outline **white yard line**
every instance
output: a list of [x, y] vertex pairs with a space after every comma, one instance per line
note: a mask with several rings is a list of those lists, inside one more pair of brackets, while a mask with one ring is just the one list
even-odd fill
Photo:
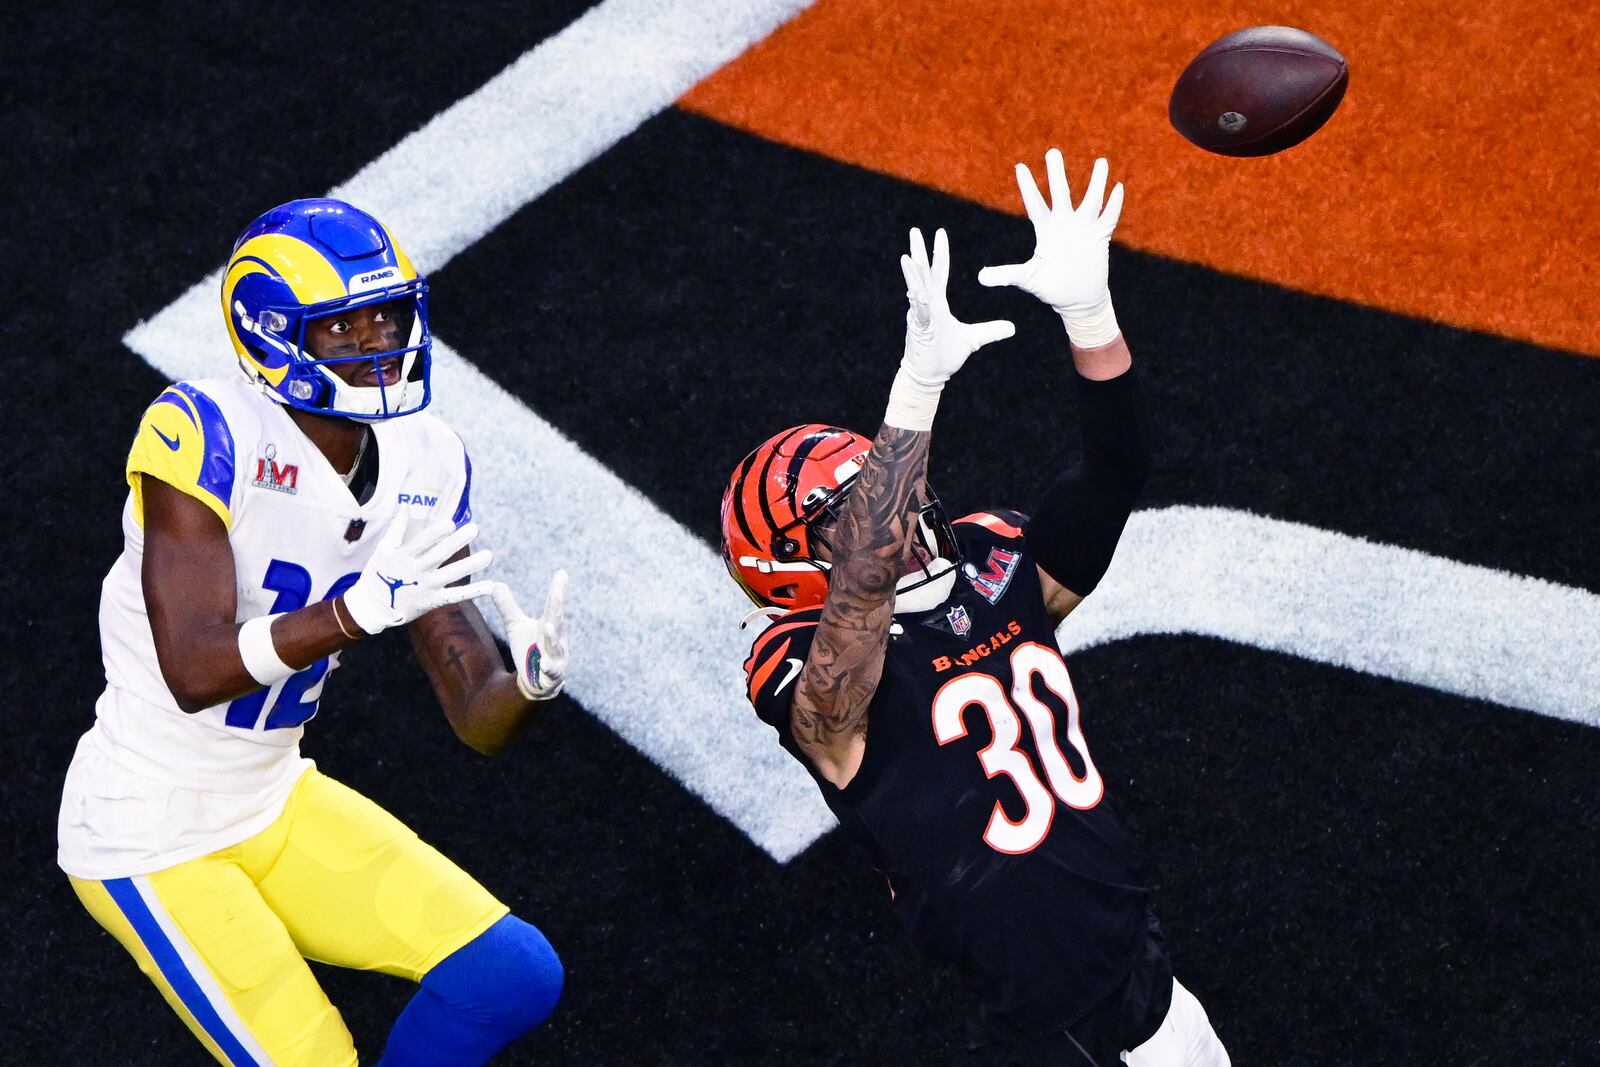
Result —
[[1600, 724], [1600, 596], [1588, 591], [1302, 525], [1222, 508], [1173, 507], [1134, 514], [1101, 589], [1068, 618], [1058, 635], [1065, 650], [1072, 651], [1140, 634], [1202, 634], [1594, 726]]
[[[401, 239], [420, 271], [435, 271], [521, 208], [622, 139], [693, 86], [808, 7], [815, 0], [605, 0], [559, 33], [529, 51], [475, 92], [431, 120], [329, 194], [355, 202], [376, 215]], [[630, 195], [650, 196], [647, 186], [629, 190]]]
[[[754, 635], [739, 632], [738, 622], [752, 607], [732, 582], [714, 550], [455, 353], [436, 345], [437, 412], [470, 442], [474, 464], [474, 512], [497, 550], [496, 572], [536, 606], [554, 569], [565, 565], [573, 578], [567, 606], [573, 635], [568, 689], [583, 707], [700, 797], [779, 861], [787, 861], [835, 824], [810, 777], [778, 744], [775, 732], [757, 719], [744, 694], [742, 667]], [[706, 501], [708, 520], [719, 502]]]

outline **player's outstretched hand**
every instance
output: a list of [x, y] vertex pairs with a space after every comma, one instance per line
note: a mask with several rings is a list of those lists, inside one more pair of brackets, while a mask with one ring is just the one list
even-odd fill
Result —
[[479, 527], [470, 522], [457, 528], [448, 520], [428, 525], [408, 540], [409, 508], [401, 510], [353, 585], [343, 596], [344, 606], [352, 621], [369, 635], [410, 622], [436, 608], [490, 594], [494, 582], [482, 581], [456, 586], [450, 584], [483, 569], [493, 559], [490, 550], [478, 550], [451, 564], [450, 558], [476, 538]]
[[[1035, 250], [1026, 263], [986, 267], [979, 274], [979, 282], [986, 286], [1018, 286], [1056, 310], [1066, 323], [1075, 344], [1104, 343], [1116, 337], [1108, 284], [1108, 248], [1123, 206], [1124, 190], [1119, 181], [1106, 197], [1108, 165], [1104, 158], [1095, 160], [1087, 189], [1076, 209], [1072, 204], [1061, 152], [1053, 148], [1045, 155], [1050, 201], [1046, 203], [1028, 166], [1019, 162], [1015, 168], [1021, 196], [1035, 234]], [[1103, 339], [1096, 335], [1104, 333], [1108, 316], [1111, 334]]]
[[959, 370], [969, 356], [985, 345], [1013, 336], [1015, 330], [1011, 321], [999, 320], [970, 324], [957, 320], [948, 306], [946, 291], [950, 268], [949, 242], [945, 229], [936, 230], [931, 261], [920, 229], [910, 230], [910, 252], [900, 258], [907, 289], [908, 304], [906, 345], [902, 368], [924, 386], [940, 386]]
[[521, 608], [511, 590], [503, 583], [493, 583], [493, 599], [502, 619], [513, 659], [516, 664], [518, 687], [526, 699], [536, 701], [555, 697], [563, 688], [568, 656], [564, 603], [569, 575], [563, 568], [555, 574], [548, 589], [541, 617], [529, 617]]

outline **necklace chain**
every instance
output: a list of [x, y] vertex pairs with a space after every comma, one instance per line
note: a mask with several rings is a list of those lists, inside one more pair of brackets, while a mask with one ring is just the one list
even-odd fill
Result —
[[367, 429], [363, 434], [354, 460], [348, 472], [341, 476], [347, 487], [351, 486], [360, 468], [371, 432]]

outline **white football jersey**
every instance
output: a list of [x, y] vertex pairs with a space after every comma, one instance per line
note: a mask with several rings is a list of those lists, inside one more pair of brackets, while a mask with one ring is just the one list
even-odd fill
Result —
[[458, 436], [427, 411], [373, 423], [370, 445], [378, 450], [377, 486], [365, 504], [358, 504], [344, 481], [278, 403], [242, 379], [175, 383], [146, 410], [127, 463], [130, 492], [121, 517], [126, 546], [103, 582], [99, 621], [107, 688], [96, 705], [96, 722], [81, 740], [67, 779], [58, 825], [59, 863], [70, 875], [99, 879], [148, 873], [241, 841], [271, 824], [309, 761], [299, 754], [299, 740], [339, 659], [333, 655], [265, 689], [190, 715], [180, 710], [160, 672], [142, 590], [142, 477], [151, 475], [205, 503], [226, 525], [235, 563], [238, 621], [296, 609], [338, 595], [352, 584], [400, 509], [410, 509], [413, 530], [445, 518], [461, 524], [470, 517], [470, 461]]

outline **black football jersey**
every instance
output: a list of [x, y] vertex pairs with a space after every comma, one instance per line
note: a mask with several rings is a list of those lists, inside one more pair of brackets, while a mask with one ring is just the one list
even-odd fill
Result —
[[1043, 603], [1042, 589], [1019, 514], [995, 511], [967, 517], [954, 525], [964, 560], [951, 596], [934, 612], [895, 616], [881, 681], [870, 706], [864, 759], [855, 778], [842, 790], [822, 778], [793, 741], [789, 718], [794, 688], [821, 613], [816, 609], [783, 615], [758, 636], [746, 665], [750, 699], [762, 719], [777, 730], [784, 747], [808, 768], [843, 827], [864, 839], [890, 884], [894, 905], [918, 948], [961, 969], [976, 982], [990, 1024], [1003, 1033], [1042, 1032], [1069, 1024], [1087, 1012], [1128, 970], [1145, 947], [1147, 893], [1084, 736], [1077, 700]]

